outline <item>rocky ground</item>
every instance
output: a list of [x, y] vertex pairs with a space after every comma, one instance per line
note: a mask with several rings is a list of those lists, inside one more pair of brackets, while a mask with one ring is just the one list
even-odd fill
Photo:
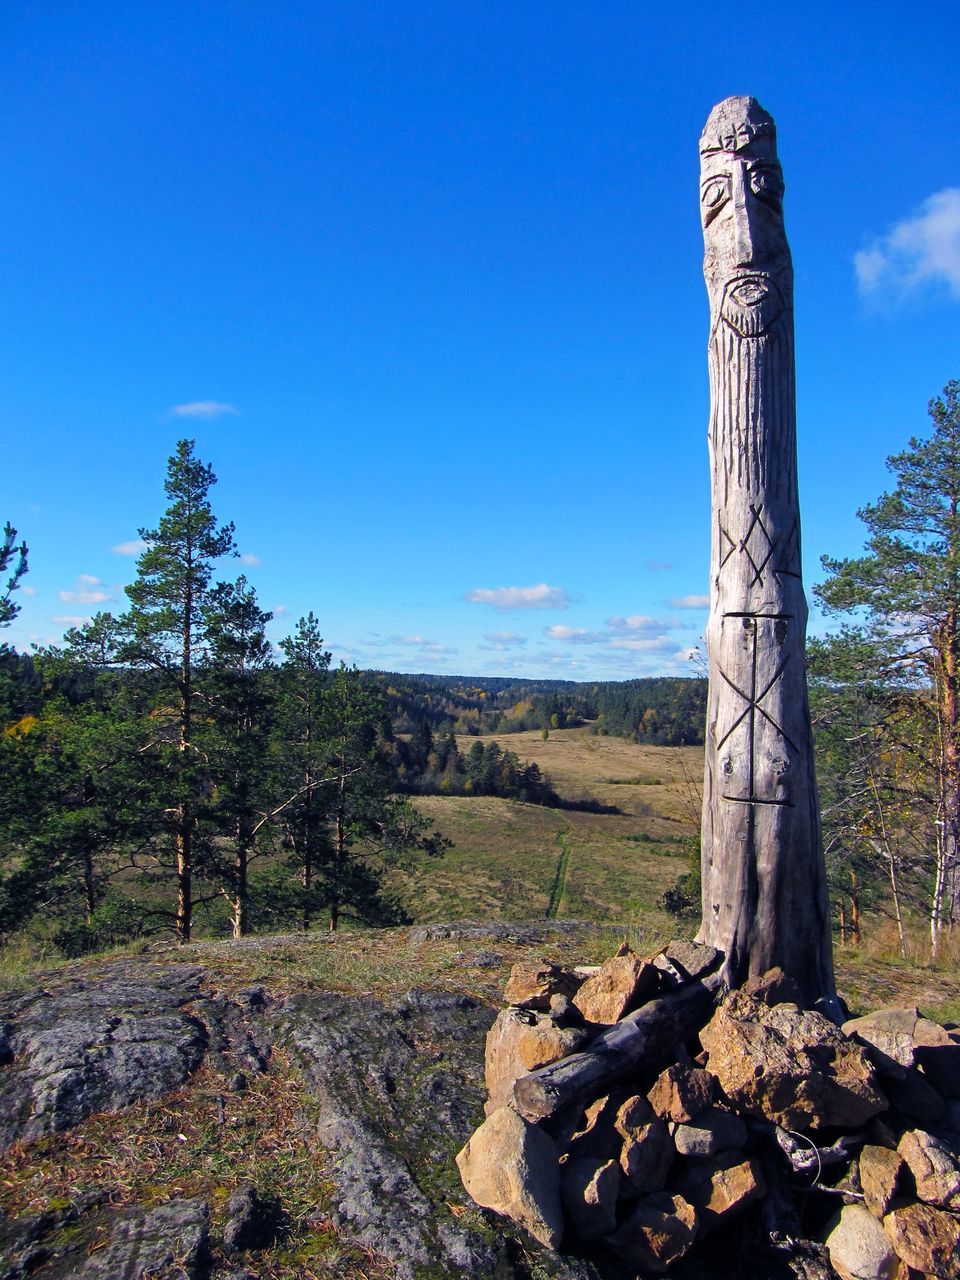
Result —
[[[525, 1280], [618, 1280], [637, 1271], [588, 1249], [560, 1253], [537, 1243], [522, 1227], [470, 1201], [454, 1159], [485, 1116], [484, 1045], [498, 1015], [504, 978], [513, 963], [548, 954], [569, 968], [609, 952], [609, 940], [563, 921], [531, 925], [433, 926], [406, 934], [330, 942], [321, 937], [261, 939], [90, 961], [19, 980], [0, 1000], [0, 1278], [204, 1278], [410, 1280], [463, 1276]], [[726, 1244], [719, 1248], [683, 1275], [735, 1275], [741, 1255]], [[572, 1051], [561, 1035], [559, 1053]]]

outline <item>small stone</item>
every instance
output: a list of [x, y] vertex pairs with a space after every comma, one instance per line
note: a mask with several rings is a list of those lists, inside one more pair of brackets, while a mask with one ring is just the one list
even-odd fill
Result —
[[714, 1107], [698, 1115], [694, 1123], [678, 1123], [671, 1125], [670, 1130], [677, 1153], [685, 1157], [710, 1157], [723, 1152], [742, 1148], [747, 1140], [747, 1129], [745, 1123], [736, 1114]]
[[867, 1208], [879, 1220], [889, 1211], [895, 1197], [902, 1191], [903, 1177], [906, 1168], [905, 1163], [897, 1151], [874, 1145], [865, 1145], [862, 1149], [859, 1162], [859, 1176]]
[[690, 1122], [711, 1104], [714, 1096], [715, 1078], [705, 1069], [674, 1063], [663, 1071], [647, 1094], [648, 1100], [657, 1114], [678, 1123]]
[[699, 944], [689, 940], [673, 940], [651, 962], [659, 972], [662, 986], [666, 989], [672, 989], [703, 976], [718, 966], [722, 953], [710, 945]]
[[766, 1194], [766, 1184], [759, 1162], [755, 1159], [741, 1160], [737, 1154], [730, 1153], [702, 1165], [689, 1165], [677, 1183], [677, 1190], [696, 1207], [699, 1218], [701, 1234], [706, 1234], [722, 1220], [734, 1217]]
[[231, 1196], [226, 1205], [227, 1221], [223, 1234], [223, 1244], [225, 1252], [230, 1253], [264, 1248], [275, 1242], [282, 1224], [282, 1215], [280, 1205], [276, 1198], [271, 1196], [263, 1197], [252, 1184], [246, 1184]]
[[883, 1221], [883, 1228], [900, 1259], [910, 1267], [924, 1275], [937, 1277], [937, 1280], [960, 1280], [960, 1221], [951, 1214], [929, 1205], [917, 1203], [890, 1211]]
[[944, 1098], [960, 1099], [960, 1039], [930, 1019], [919, 1018], [914, 1033], [914, 1054], [916, 1063], [931, 1083]]
[[621, 1179], [619, 1163], [612, 1159], [602, 1163], [587, 1159], [569, 1160], [562, 1166], [561, 1189], [562, 1199], [574, 1229], [584, 1242], [596, 1240], [611, 1233], [616, 1227], [616, 1205]]
[[666, 1182], [667, 1174], [675, 1156], [675, 1149], [666, 1124], [663, 1120], [656, 1118], [648, 1124], [635, 1131], [626, 1138], [620, 1158], [621, 1169], [635, 1191], [645, 1193], [661, 1191]]
[[508, 1107], [502, 1107], [489, 1116], [456, 1156], [464, 1187], [475, 1202], [515, 1221], [546, 1247], [556, 1250], [563, 1236], [563, 1215], [560, 1191], [560, 1170], [556, 1146], [545, 1132], [529, 1123]]
[[582, 981], [573, 971], [548, 961], [530, 962], [523, 961], [514, 965], [504, 991], [504, 999], [508, 1004], [545, 1011], [549, 1008], [550, 998], [556, 994], [572, 996], [580, 986]]
[[657, 970], [631, 952], [622, 956], [616, 956], [606, 960], [597, 973], [587, 979], [573, 998], [575, 1004], [587, 1021], [603, 1025], [611, 1025], [642, 1003], [656, 991], [658, 983]]
[[593, 1158], [601, 1162], [612, 1158], [618, 1154], [622, 1144], [620, 1136], [614, 1126], [619, 1111], [619, 1099], [622, 1095], [610, 1094], [598, 1099], [586, 1109], [579, 1127], [566, 1147], [570, 1159]]
[[743, 990], [756, 999], [769, 1006], [785, 1003], [800, 1004], [800, 994], [796, 984], [778, 965], [743, 984]]
[[641, 1095], [634, 1095], [626, 1100], [621, 1106], [616, 1114], [615, 1125], [616, 1130], [624, 1139], [635, 1138], [639, 1130], [647, 1126], [655, 1118], [655, 1112], [646, 1098]]
[[960, 1210], [960, 1166], [944, 1142], [937, 1137], [921, 1130], [912, 1130], [905, 1132], [898, 1146], [899, 1153], [908, 1166], [914, 1178], [918, 1197], [925, 1202], [945, 1209]]
[[849, 1204], [843, 1208], [826, 1238], [831, 1264], [842, 1280], [894, 1280], [899, 1269], [897, 1256], [881, 1224], [869, 1211], [859, 1204]]
[[649, 1197], [639, 1203], [619, 1229], [606, 1239], [608, 1246], [633, 1268], [643, 1274], [662, 1274], [689, 1251], [696, 1239], [698, 1230], [697, 1213], [693, 1206], [681, 1196], [664, 1194]]
[[489, 1096], [486, 1108], [487, 1115], [510, 1102], [514, 1083], [521, 1075], [558, 1060], [574, 1052], [590, 1035], [585, 1027], [560, 1027], [549, 1016], [532, 1011], [510, 1007], [501, 1011], [488, 1032], [485, 1044], [485, 1079]]

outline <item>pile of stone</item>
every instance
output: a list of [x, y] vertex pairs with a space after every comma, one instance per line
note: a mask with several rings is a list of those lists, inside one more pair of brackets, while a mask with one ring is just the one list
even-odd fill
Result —
[[689, 942], [674, 942], [656, 956], [642, 959], [625, 948], [597, 969], [569, 969], [547, 962], [515, 965], [505, 991], [506, 1005], [489, 1032], [486, 1045], [487, 1118], [456, 1157], [465, 1186], [474, 1201], [517, 1222], [543, 1245], [607, 1262], [617, 1274], [660, 1275], [672, 1268], [689, 1275], [756, 1274], [852, 1280], [917, 1280], [921, 1277], [960, 1278], [960, 1035], [919, 1016], [915, 1009], [884, 1010], [838, 1026], [821, 1012], [799, 1007], [789, 981], [777, 969], [737, 991], [724, 992], [718, 975], [721, 953]]

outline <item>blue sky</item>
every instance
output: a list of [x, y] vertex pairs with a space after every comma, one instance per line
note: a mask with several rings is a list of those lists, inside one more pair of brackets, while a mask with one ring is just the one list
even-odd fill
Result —
[[103, 2], [6, 0], [0, 12], [0, 404], [4, 418], [0, 510], [31, 546], [21, 614], [5, 637], [20, 647], [55, 641], [66, 626], [100, 608], [122, 609], [138, 528], [158, 521], [166, 459], [185, 434], [218, 475], [214, 508], [235, 524], [246, 571], [281, 635], [313, 608], [338, 659], [393, 670], [615, 678], [690, 670], [685, 655], [703, 631], [709, 543], [706, 326], [697, 189], [699, 131], [714, 101], [751, 92], [775, 115], [787, 187], [785, 211], [795, 264], [801, 496], [808, 592], [823, 554], [855, 554], [863, 541], [855, 510], [886, 487], [885, 457], [926, 429], [926, 401], [960, 371], [960, 101], [956, 81], [960, 5], [933, 0], [909, 14], [896, 3], [769, 3], [760, 11], [705, 3], [501, 3]]

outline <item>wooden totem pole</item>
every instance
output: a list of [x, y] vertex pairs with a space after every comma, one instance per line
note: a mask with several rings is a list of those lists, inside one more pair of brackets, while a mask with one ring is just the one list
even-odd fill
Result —
[[710, 303], [709, 371], [711, 394], [709, 441], [712, 481], [711, 607], [707, 633], [709, 680], [702, 842], [703, 917], [698, 939], [725, 952], [725, 977], [731, 988], [777, 965], [797, 983], [805, 1002], [836, 1012], [831, 937], [805, 670], [806, 605], [801, 578], [799, 502], [797, 484], [792, 265], [782, 215], [783, 177], [777, 156], [775, 122], [752, 97], [731, 97], [711, 111], [700, 142], [704, 271]]

